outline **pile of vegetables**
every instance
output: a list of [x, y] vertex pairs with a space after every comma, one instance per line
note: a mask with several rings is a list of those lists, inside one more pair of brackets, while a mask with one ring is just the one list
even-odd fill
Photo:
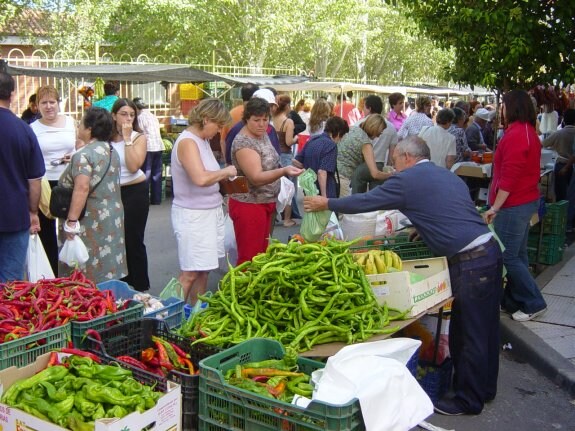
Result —
[[250, 391], [267, 398], [272, 398], [291, 403], [294, 395], [300, 395], [311, 399], [313, 391], [313, 387], [310, 381], [310, 376], [298, 371], [297, 358], [297, 353], [295, 350], [288, 348], [283, 359], [279, 360], [271, 359], [258, 362], [254, 362], [238, 365], [226, 373], [225, 378], [226, 382], [233, 386]]
[[[137, 368], [144, 370], [162, 377], [166, 377], [170, 371], [174, 370], [183, 373], [192, 375], [198, 374], [199, 370], [195, 369], [189, 354], [176, 344], [168, 341], [156, 336], [151, 337], [155, 347], [148, 347], [141, 351], [140, 359], [127, 355], [117, 356], [116, 359], [121, 362], [125, 363]], [[91, 336], [101, 341], [99, 334], [94, 337], [94, 333], [90, 333]]]
[[314, 345], [338, 341], [349, 343], [361, 342], [376, 334], [395, 332], [396, 328], [387, 327], [391, 320], [402, 319], [408, 311], [400, 312], [378, 304], [363, 270], [354, 260], [348, 249], [353, 242], [341, 242], [327, 239], [324, 243], [300, 243], [292, 239], [288, 244], [277, 242], [271, 243], [266, 252], [256, 256], [250, 261], [233, 268], [222, 278], [218, 291], [212, 296], [199, 298], [209, 303], [209, 307], [203, 311], [191, 315], [178, 331], [181, 336], [193, 338], [194, 342], [218, 346], [236, 344], [254, 337], [266, 337], [275, 339], [300, 351], [311, 350]]
[[2, 395], [1, 402], [45, 420], [75, 431], [93, 431], [95, 426], [94, 421], [103, 418], [121, 418], [135, 411], [143, 412], [155, 406], [162, 393], [149, 386], [141, 384], [132, 377], [132, 372], [118, 366], [99, 364], [88, 355], [84, 356], [72, 355], [65, 357], [60, 364], [57, 354], [53, 353], [47, 368], [31, 377], [16, 382]]
[[[108, 290], [100, 291], [91, 280], [87, 279], [81, 272], [76, 270], [69, 277], [50, 279], [41, 279], [36, 282], [16, 281], [0, 284], [0, 343], [14, 340], [35, 333], [63, 325], [72, 320], [81, 321], [88, 321], [117, 311], [118, 307], [112, 292]], [[126, 301], [124, 307], [129, 306]]]

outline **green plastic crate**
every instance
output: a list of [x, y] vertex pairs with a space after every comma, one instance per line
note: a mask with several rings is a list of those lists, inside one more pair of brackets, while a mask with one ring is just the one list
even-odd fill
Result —
[[568, 201], [564, 200], [554, 203], [549, 203], [545, 204], [546, 212], [541, 222], [532, 227], [532, 232], [539, 232], [542, 225], [544, 234], [564, 235], [566, 231], [568, 205], [569, 205]]
[[[199, 431], [209, 431], [239, 430], [262, 431], [315, 431], [319, 430], [348, 431], [356, 431], [365, 430], [359, 402], [356, 398], [347, 404], [338, 406], [314, 401], [305, 409], [277, 400], [262, 397], [257, 394], [226, 384], [222, 374], [239, 364], [270, 359], [281, 359], [285, 352], [283, 346], [275, 340], [256, 338], [244, 342], [200, 361], [200, 368]], [[298, 363], [300, 370], [308, 374], [326, 365], [300, 356]]]
[[138, 320], [143, 317], [143, 311], [144, 307], [142, 303], [135, 301], [130, 301], [127, 308], [89, 321], [73, 321], [70, 323], [71, 327], [71, 338], [73, 343], [76, 348], [84, 348], [87, 344], [87, 340], [84, 339], [86, 330], [93, 329], [97, 331], [101, 331], [117, 324], [126, 323]]
[[66, 346], [70, 337], [70, 324], [66, 324], [58, 327], [53, 328], [33, 334], [11, 341], [0, 344], [0, 369], [5, 369], [12, 366], [22, 367], [34, 362], [41, 355], [56, 349], [62, 348]]
[[527, 247], [529, 262], [532, 263], [538, 263], [548, 265], [553, 265], [559, 263], [562, 259], [565, 247], [565, 234], [557, 235], [543, 235], [541, 242], [541, 247], [538, 259], [539, 233], [530, 233], [528, 239], [528, 249]]
[[434, 257], [433, 253], [431, 251], [423, 241], [409, 241], [408, 234], [402, 234], [391, 237], [385, 237], [366, 240], [355, 244], [350, 247], [350, 252], [355, 253], [364, 252], [370, 250], [391, 250], [398, 254], [402, 260], [407, 260], [422, 259]]

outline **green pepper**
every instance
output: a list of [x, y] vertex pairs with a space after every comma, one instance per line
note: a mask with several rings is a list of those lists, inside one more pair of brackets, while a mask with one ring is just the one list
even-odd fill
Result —
[[133, 374], [130, 370], [123, 368], [119, 365], [97, 365], [98, 373], [96, 377], [101, 380], [108, 381], [122, 381], [127, 378], [133, 376]]
[[129, 406], [137, 405], [140, 399], [139, 395], [134, 395], [126, 396], [118, 389], [105, 386], [97, 383], [93, 383], [84, 386], [82, 390], [84, 395], [89, 401], [105, 403], [114, 405]]
[[239, 378], [235, 377], [230, 379], [228, 383], [236, 387], [253, 392], [264, 397], [269, 398], [276, 399], [268, 390], [266, 386], [262, 384], [258, 384], [258, 383], [250, 379], [246, 378]]
[[121, 406], [117, 405], [115, 405], [107, 410], [105, 414], [106, 419], [107, 418], [121, 418], [128, 415], [129, 413], [127, 409]]
[[86, 399], [82, 390], [78, 390], [74, 395], [74, 405], [77, 411], [81, 413], [85, 417], [91, 417], [95, 412], [97, 407], [96, 403]]
[[128, 377], [132, 377], [132, 372], [117, 365], [101, 365], [90, 359], [92, 358], [73, 355], [67, 358], [68, 363], [70, 364], [70, 368], [74, 370], [79, 377], [92, 378], [96, 378], [100, 380], [109, 381], [123, 380]]
[[179, 356], [171, 344], [165, 340], [159, 337], [153, 336], [151, 337], [152, 341], [161, 343], [164, 347], [169, 358], [175, 368], [180, 368], [181, 366], [180, 362], [179, 361]]
[[2, 404], [14, 405], [15, 404], [19, 394], [22, 390], [29, 389], [33, 387], [37, 384], [44, 381], [55, 382], [63, 379], [69, 372], [67, 368], [63, 366], [56, 365], [43, 370], [29, 378], [21, 380], [13, 384], [3, 395], [1, 399]]
[[142, 384], [131, 377], [129, 377], [121, 383], [120, 389], [124, 395], [130, 395], [139, 394], [143, 392], [143, 385]]
[[93, 383], [93, 380], [89, 378], [85, 377], [77, 377], [72, 383], [72, 388], [76, 391], [78, 391], [85, 385]]
[[95, 426], [95, 422], [85, 422], [82, 414], [74, 410], [68, 414], [68, 420], [67, 427], [73, 431], [94, 431]]
[[13, 407], [17, 408], [38, 418], [49, 422], [50, 420], [49, 418], [38, 410], [31, 406], [31, 405], [23, 403], [19, 403], [21, 404], [14, 404]]
[[97, 420], [105, 417], [106, 412], [101, 402], [96, 405], [96, 409], [92, 416], [93, 421], [94, 420]]
[[62, 401], [66, 399], [68, 395], [66, 390], [69, 383], [67, 382], [62, 383], [57, 389], [52, 383], [46, 381], [44, 382], [40, 382], [39, 386], [44, 388], [48, 398], [53, 401], [58, 402]]

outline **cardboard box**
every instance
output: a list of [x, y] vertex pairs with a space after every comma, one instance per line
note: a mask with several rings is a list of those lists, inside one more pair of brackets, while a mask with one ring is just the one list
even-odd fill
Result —
[[459, 176], [472, 177], [483, 178], [487, 178], [490, 176], [486, 174], [486, 169], [480, 165], [475, 166], [460, 166], [454, 173]]
[[[157, 431], [181, 431], [181, 386], [175, 383], [168, 381], [168, 391], [158, 401], [155, 407], [142, 413], [134, 412], [121, 419], [102, 419], [95, 422], [95, 431], [139, 431], [151, 425], [150, 430]], [[66, 431], [66, 429], [49, 422], [43, 420], [16, 408], [0, 403], [0, 430], [5, 431]], [[0, 394], [18, 380], [29, 377], [46, 368], [50, 354], [46, 354], [37, 358], [36, 362], [21, 368], [11, 367], [0, 371]]]
[[[440, 302], [451, 297], [452, 293], [447, 259], [443, 257], [403, 261], [403, 271], [372, 275], [367, 276], [379, 304], [387, 303], [389, 307], [401, 310], [412, 309], [407, 317], [413, 317], [419, 315]], [[418, 274], [426, 278], [418, 282], [411, 283], [409, 272]]]

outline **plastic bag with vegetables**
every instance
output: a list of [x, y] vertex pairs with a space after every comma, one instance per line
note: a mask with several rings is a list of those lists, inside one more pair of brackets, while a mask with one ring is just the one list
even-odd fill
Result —
[[[306, 242], [314, 242], [318, 240], [324, 232], [331, 216], [331, 211], [325, 210], [326, 211], [314, 212], [306, 212], [305, 211], [300, 229], [300, 233]], [[307, 169], [303, 174], [298, 177], [298, 183], [306, 196], [315, 196], [319, 195], [319, 191], [316, 185], [317, 175], [312, 169]]]

